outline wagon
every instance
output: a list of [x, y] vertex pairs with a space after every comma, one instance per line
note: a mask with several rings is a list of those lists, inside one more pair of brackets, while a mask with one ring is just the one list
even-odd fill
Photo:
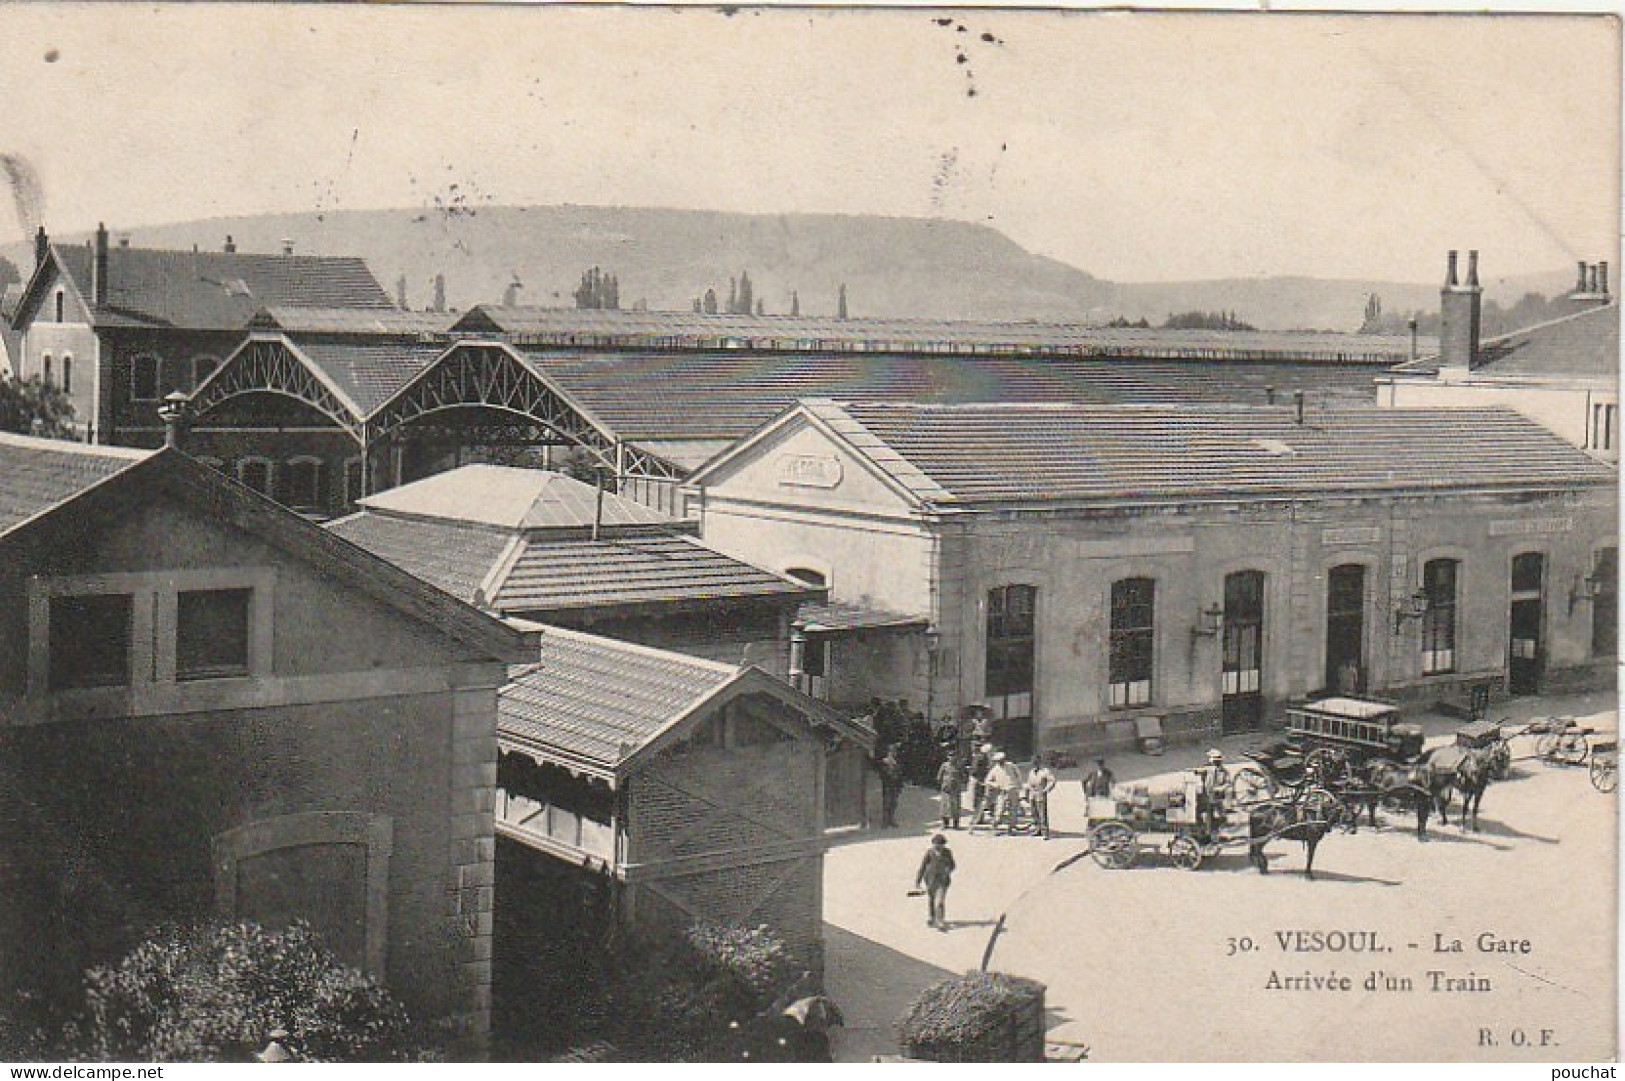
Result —
[[1088, 802], [1089, 855], [1104, 869], [1126, 869], [1134, 864], [1144, 849], [1164, 851], [1174, 866], [1193, 871], [1226, 848], [1248, 843], [1246, 811], [1232, 808], [1210, 824], [1201, 802], [1201, 780], [1193, 776], [1184, 779], [1178, 789], [1154, 794], [1147, 789], [1120, 786], [1111, 797], [1091, 797]]
[[1372, 766], [1378, 763], [1398, 765], [1415, 761], [1423, 751], [1423, 733], [1418, 725], [1403, 723], [1397, 704], [1380, 700], [1335, 696], [1288, 708], [1285, 737], [1245, 753], [1251, 762], [1237, 771], [1233, 781], [1237, 801], [1246, 804], [1279, 797], [1284, 791], [1299, 796], [1307, 787], [1319, 786], [1350, 798], [1370, 795]]

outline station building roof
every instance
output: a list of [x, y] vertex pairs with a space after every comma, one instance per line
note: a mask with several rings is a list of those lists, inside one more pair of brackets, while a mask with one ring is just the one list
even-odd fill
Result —
[[994, 504], [1115, 503], [1169, 500], [1336, 496], [1350, 493], [1613, 486], [1618, 472], [1588, 456], [1543, 427], [1507, 409], [1308, 410], [1300, 424], [1292, 408], [1179, 408], [1018, 403], [1012, 404], [934, 405], [813, 400], [802, 403], [701, 469], [690, 481], [704, 486], [726, 471], [729, 463], [789, 424], [810, 423], [867, 460], [916, 504], [967, 509]]
[[[1618, 378], [1620, 363], [1620, 310], [1617, 301], [1590, 307], [1561, 317], [1482, 341], [1472, 370], [1476, 376], [1494, 378], [1505, 377], [1612, 381]], [[1433, 375], [1440, 370], [1440, 358], [1436, 353], [1392, 368], [1393, 375]]]

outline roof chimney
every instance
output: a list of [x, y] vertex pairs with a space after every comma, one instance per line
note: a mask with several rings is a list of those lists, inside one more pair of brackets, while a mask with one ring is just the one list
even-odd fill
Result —
[[1608, 262], [1603, 261], [1598, 264], [1598, 292], [1606, 301], [1609, 297], [1608, 266]]
[[294, 241], [290, 238], [283, 238], [281, 242], [282, 246], [282, 254], [286, 256], [292, 255], [294, 251]]
[[99, 223], [95, 236], [94, 254], [92, 272], [92, 287], [93, 303], [96, 308], [104, 307], [107, 302], [109, 262], [109, 235], [104, 223]]
[[158, 409], [158, 413], [164, 425], [164, 443], [166, 448], [183, 449], [186, 435], [186, 414], [189, 397], [178, 389], [166, 395]]
[[1296, 423], [1303, 426], [1305, 417], [1305, 392], [1297, 389], [1294, 393], [1294, 399], [1296, 418]]
[[1443, 369], [1471, 369], [1477, 358], [1480, 338], [1482, 293], [1477, 274], [1477, 250], [1469, 251], [1468, 277], [1465, 284], [1457, 284], [1457, 251], [1450, 252], [1445, 286], [1441, 290], [1441, 317], [1439, 366]]
[[1579, 293], [1583, 293], [1587, 291], [1588, 285], [1588, 266], [1586, 262], [1582, 260], [1577, 263], [1578, 269], [1578, 275], [1577, 282], [1574, 292]]
[[445, 278], [443, 273], [437, 273], [434, 278], [433, 285], [433, 312], [446, 312]]
[[223, 249], [225, 253], [235, 253], [237, 249], [232, 235], [228, 234], [225, 239], [224, 247]]
[[1270, 405], [1275, 404], [1276, 396], [1276, 388], [1272, 385], [1265, 386], [1266, 403]]
[[42, 224], [37, 229], [35, 240], [35, 264], [36, 268], [43, 263], [49, 251], [49, 238]]
[[1590, 264], [1580, 261], [1578, 282], [1575, 289], [1566, 298], [1576, 307], [1582, 309], [1600, 306], [1609, 303], [1608, 266], [1606, 262]]
[[118, 238], [118, 247], [121, 249], [129, 249], [131, 240], [129, 233], [121, 233]]

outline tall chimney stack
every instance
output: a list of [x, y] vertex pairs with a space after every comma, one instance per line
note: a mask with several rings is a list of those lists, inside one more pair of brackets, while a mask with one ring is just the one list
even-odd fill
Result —
[[1606, 301], [1609, 297], [1608, 262], [1603, 261], [1598, 264], [1598, 294]]
[[1578, 269], [1578, 277], [1576, 286], [1574, 292], [1579, 293], [1583, 293], [1587, 291], [1588, 285], [1588, 266], [1586, 262], [1582, 260], [1577, 263]]
[[1303, 425], [1305, 418], [1305, 392], [1297, 389], [1294, 393], [1294, 398], [1296, 421], [1297, 425]]
[[1471, 369], [1477, 360], [1480, 335], [1482, 304], [1482, 291], [1477, 274], [1477, 250], [1470, 251], [1466, 284], [1457, 284], [1457, 252], [1450, 251], [1446, 281], [1441, 291], [1440, 368]]
[[95, 236], [92, 276], [92, 285], [93, 305], [99, 309], [107, 304], [109, 261], [109, 234], [104, 223], [99, 223]]
[[1565, 297], [1577, 309], [1586, 309], [1603, 305], [1609, 303], [1608, 265], [1605, 261], [1594, 264], [1579, 262], [1579, 279], [1575, 289]]
[[36, 269], [43, 263], [49, 251], [49, 240], [45, 229], [42, 225], [37, 228], [35, 239], [35, 265]]
[[235, 253], [237, 249], [233, 236], [228, 234], [225, 239], [223, 251], [226, 253]]

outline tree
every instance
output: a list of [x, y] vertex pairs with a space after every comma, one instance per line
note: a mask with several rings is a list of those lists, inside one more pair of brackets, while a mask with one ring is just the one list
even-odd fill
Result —
[[702, 304], [702, 310], [707, 314], [717, 314], [718, 309], [717, 304], [717, 296], [714, 289], [708, 288], [705, 293]]
[[791, 316], [800, 316], [799, 293], [793, 290], [792, 297]]
[[38, 375], [23, 379], [8, 375], [0, 375], [0, 431], [39, 435], [49, 438], [72, 438], [74, 434], [72, 423], [75, 411], [71, 400], [57, 385], [45, 383]]
[[839, 286], [837, 319], [848, 319], [847, 287], [844, 282]]
[[748, 275], [748, 271], [742, 270], [739, 280], [737, 302], [736, 306], [731, 309], [734, 314], [751, 314], [755, 307], [753, 299], [753, 287]]
[[405, 1008], [374, 978], [338, 961], [305, 923], [274, 931], [249, 922], [158, 932], [115, 965], [91, 970], [86, 977], [85, 1051], [100, 1061], [242, 1061], [264, 1046], [271, 1030], [286, 1030], [290, 1048], [303, 1060], [325, 1062], [400, 1061], [420, 1057]]
[[738, 309], [738, 303], [737, 280], [730, 276], [730, 290], [726, 310], [727, 314], [736, 314]]
[[760, 316], [765, 315], [765, 306], [764, 302], [761, 298], [757, 298], [755, 306], [755, 315]]

